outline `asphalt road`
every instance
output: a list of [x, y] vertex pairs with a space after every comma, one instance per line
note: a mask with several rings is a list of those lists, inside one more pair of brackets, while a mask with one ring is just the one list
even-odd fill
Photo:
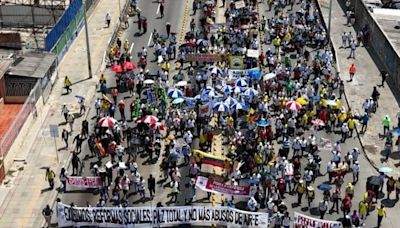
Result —
[[[134, 61], [137, 62], [137, 57], [136, 53], [144, 46], [148, 49], [148, 56], [152, 59], [153, 48], [148, 47], [151, 32], [155, 27], [160, 34], [165, 33], [165, 23], [169, 21], [172, 25], [172, 31], [177, 33], [182, 17], [183, 5], [181, 0], [168, 0], [165, 9], [165, 15], [163, 19], [158, 19], [156, 14], [157, 10], [157, 4], [149, 1], [142, 1], [138, 4], [142, 11], [142, 15], [146, 16], [148, 20], [148, 33], [137, 36], [138, 28], [136, 23], [137, 17], [131, 18], [129, 28], [125, 31], [126, 37], [130, 43], [134, 42], [133, 51]], [[362, 195], [365, 191], [365, 184], [366, 180], [369, 176], [377, 174], [373, 167], [369, 164], [363, 153], [359, 157], [361, 169], [359, 181], [355, 186], [355, 196], [353, 200], [353, 209], [358, 209], [358, 202], [362, 199]], [[69, 203], [73, 202], [80, 206], [84, 206], [87, 202], [92, 205], [96, 205], [100, 195], [83, 191], [72, 191], [59, 196], [64, 203]], [[326, 173], [326, 164], [331, 159], [330, 150], [330, 145], [340, 139], [340, 134], [328, 134], [323, 131], [318, 131], [318, 142], [324, 145], [320, 154], [322, 158], [321, 173]], [[299, 207], [294, 207], [293, 203], [296, 202], [296, 196], [286, 195], [285, 202], [291, 215], [295, 211], [309, 215], [314, 215], [318, 217], [317, 205], [322, 198], [322, 191], [316, 190], [316, 197], [313, 204], [309, 210], [306, 206], [306, 200], [303, 200], [303, 205]], [[139, 195], [133, 195], [128, 198], [129, 205], [140, 206], [148, 205], [149, 206], [154, 205], [158, 202], [165, 204], [169, 201], [168, 195], [170, 191], [170, 188], [165, 188], [161, 185], [157, 186], [155, 199], [151, 200], [147, 199], [145, 203], [139, 202]], [[151, 173], [157, 179], [159, 176], [159, 166], [160, 158], [156, 164], [143, 164], [148, 158], [142, 157], [138, 161], [140, 174], [146, 179]], [[361, 148], [359, 141], [355, 136], [342, 145], [342, 152], [343, 156], [348, 151], [355, 147]], [[191, 193], [184, 187], [175, 205], [183, 205], [186, 199]], [[206, 194], [197, 189], [197, 204], [209, 203], [204, 198]], [[376, 223], [376, 214], [372, 213], [368, 218], [366, 222], [366, 227], [373, 227]], [[84, 162], [86, 165], [83, 172], [83, 176], [90, 176], [89, 164], [97, 160], [90, 158]], [[338, 214], [326, 214], [325, 219], [332, 220], [337, 220], [343, 217], [342, 213]], [[190, 181], [186, 177], [187, 171], [185, 168], [181, 168], [182, 179], [181, 187]], [[313, 186], [315, 187], [328, 180], [328, 176], [322, 176], [317, 178]], [[260, 9], [268, 19], [272, 16], [272, 12], [265, 11], [268, 6], [261, 4]], [[90, 152], [85, 141], [82, 154], [79, 155], [82, 159]], [[149, 62], [150, 72], [159, 69], [155, 64]], [[347, 183], [352, 181], [352, 177], [349, 173], [345, 178], [344, 187]], [[388, 205], [395, 205], [392, 201], [387, 201]], [[280, 145], [275, 143], [276, 151]], [[309, 136], [310, 132], [305, 132], [305, 136]], [[295, 10], [298, 9], [299, 5], [295, 5]], [[303, 159], [302, 164], [306, 163], [306, 159]], [[194, 140], [195, 148], [198, 142]], [[117, 119], [119, 115], [117, 110], [116, 115]], [[120, 94], [121, 99], [125, 94]], [[240, 204], [240, 200], [234, 202]], [[263, 46], [265, 51], [267, 46]], [[104, 163], [108, 159], [103, 159]], [[93, 116], [92, 112], [89, 116]], [[91, 121], [92, 126], [94, 121]]]

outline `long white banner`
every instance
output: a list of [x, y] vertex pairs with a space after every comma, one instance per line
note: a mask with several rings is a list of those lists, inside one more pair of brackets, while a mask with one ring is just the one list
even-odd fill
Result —
[[221, 207], [184, 206], [178, 207], [128, 207], [124, 208], [114, 207], [72, 207], [58, 202], [57, 209], [57, 213], [58, 227], [65, 227], [72, 226], [76, 227], [83, 226], [114, 227], [142, 227], [169, 226], [185, 224], [194, 224], [209, 225], [213, 224], [220, 225], [225, 225], [233, 227], [268, 227], [268, 213], [256, 213], [239, 210], [233, 208]]
[[294, 215], [294, 227], [297, 228], [341, 228], [343, 227], [341, 223], [341, 222], [327, 220], [323, 220], [315, 218], [299, 213], [295, 212]]

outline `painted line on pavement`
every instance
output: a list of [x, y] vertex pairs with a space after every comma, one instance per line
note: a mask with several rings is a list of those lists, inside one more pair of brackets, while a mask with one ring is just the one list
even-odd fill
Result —
[[152, 39], [153, 33], [150, 33], [150, 35], [147, 46], [151, 46], [150, 45]]
[[134, 42], [133, 41], [130, 47], [129, 52], [129, 54], [130, 52], [132, 56], [132, 50], [134, 46]]
[[158, 15], [160, 11], [160, 4], [158, 4], [157, 11], [156, 10], [156, 15]]

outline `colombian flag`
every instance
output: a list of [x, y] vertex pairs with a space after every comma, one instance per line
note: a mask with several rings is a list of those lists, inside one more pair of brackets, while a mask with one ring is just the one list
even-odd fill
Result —
[[196, 158], [196, 160], [200, 160], [202, 164], [205, 164], [222, 168], [226, 168], [226, 164], [230, 164], [231, 160], [231, 159], [225, 157], [212, 155], [213, 154], [203, 152], [199, 150], [193, 150], [193, 153]]

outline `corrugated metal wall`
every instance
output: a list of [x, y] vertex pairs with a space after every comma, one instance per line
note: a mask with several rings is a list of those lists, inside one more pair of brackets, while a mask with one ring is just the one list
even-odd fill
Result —
[[47, 35], [45, 39], [45, 50], [47, 51], [51, 51], [54, 46], [63, 34], [72, 21], [73, 21], [80, 10], [82, 6], [82, 0], [74, 0], [67, 9], [57, 23], [53, 28]]
[[65, 11], [61, 10], [54, 10], [43, 8], [36, 7], [32, 6], [14, 5], [0, 5], [0, 27], [32, 27], [33, 25], [38, 26], [53, 26]]

